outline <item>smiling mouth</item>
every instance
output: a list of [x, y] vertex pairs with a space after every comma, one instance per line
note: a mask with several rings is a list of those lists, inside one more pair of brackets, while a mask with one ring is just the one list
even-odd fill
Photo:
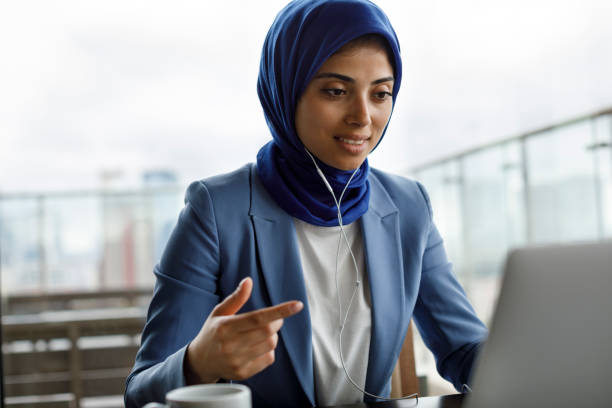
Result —
[[365, 141], [369, 139], [370, 138], [362, 139], [349, 139], [340, 137], [336, 137], [336, 139], [348, 144], [355, 145], [362, 145]]

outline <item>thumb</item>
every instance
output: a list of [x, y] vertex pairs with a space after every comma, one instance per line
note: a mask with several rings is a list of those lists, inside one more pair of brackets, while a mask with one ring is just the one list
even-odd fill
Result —
[[247, 277], [242, 280], [234, 292], [228, 296], [214, 308], [212, 315], [217, 316], [232, 315], [239, 311], [249, 298], [251, 294], [253, 284], [251, 278]]

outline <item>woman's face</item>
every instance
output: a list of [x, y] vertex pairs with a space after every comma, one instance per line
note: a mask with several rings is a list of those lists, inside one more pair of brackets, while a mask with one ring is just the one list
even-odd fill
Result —
[[326, 164], [341, 170], [353, 170], [360, 166], [372, 149], [376, 146], [389, 119], [392, 109], [393, 70], [385, 51], [376, 45], [364, 45], [336, 53], [326, 60], [306, 88], [297, 105], [295, 119], [295, 123], [298, 136], [309, 151]]

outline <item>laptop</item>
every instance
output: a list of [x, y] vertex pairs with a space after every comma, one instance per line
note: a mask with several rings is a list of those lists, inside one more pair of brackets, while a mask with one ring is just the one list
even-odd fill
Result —
[[478, 360], [472, 384], [472, 392], [466, 397], [465, 406], [469, 408], [512, 407], [612, 407], [612, 240], [602, 242], [557, 246], [525, 248], [511, 251], [507, 258], [501, 291], [495, 311], [489, 337]]

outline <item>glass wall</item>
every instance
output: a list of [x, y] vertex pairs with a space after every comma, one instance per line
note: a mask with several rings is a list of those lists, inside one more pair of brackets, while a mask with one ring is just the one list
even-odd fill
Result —
[[597, 204], [597, 210], [601, 217], [601, 221], [598, 225], [600, 235], [609, 237], [612, 236], [612, 115], [608, 115], [599, 117], [593, 121], [593, 143], [588, 147], [593, 155], [593, 162], [595, 169]]
[[588, 149], [592, 142], [592, 121], [584, 121], [578, 123], [548, 131], [526, 140], [527, 160], [527, 169], [529, 177], [529, 211], [530, 241], [534, 243], [561, 242], [592, 239], [599, 236], [599, 217], [597, 209], [598, 202], [593, 150]]
[[44, 275], [45, 271], [43, 254], [42, 231], [43, 223], [40, 216], [41, 208], [39, 199], [33, 197], [16, 200], [8, 200], [4, 199], [0, 201], [0, 250], [1, 257], [0, 269], [2, 273], [1, 279], [3, 292], [22, 288], [26, 290], [39, 286], [41, 282], [45, 280]]
[[[423, 183], [430, 195], [437, 225], [443, 235], [450, 259], [458, 276], [479, 316], [488, 324], [492, 316], [498, 293], [507, 250], [519, 246], [612, 238], [612, 111], [605, 111], [533, 132], [480, 148], [411, 170], [408, 174]], [[417, 370], [431, 378], [438, 378], [432, 356], [417, 337]]]
[[[463, 267], [464, 261], [464, 241], [461, 235], [463, 229], [462, 204], [460, 199], [462, 186], [461, 181], [461, 169], [458, 162], [450, 161], [438, 167], [428, 169], [422, 172], [420, 180], [424, 185], [432, 203], [434, 221], [440, 231], [446, 231], [445, 240], [445, 246], [450, 258], [460, 273], [467, 269]], [[468, 280], [468, 276], [463, 276], [464, 280]]]
[[525, 223], [523, 206], [524, 202], [524, 188], [521, 176], [521, 160], [520, 149], [517, 143], [509, 143], [491, 149], [483, 150], [462, 159], [464, 170], [464, 187], [462, 200], [464, 204], [464, 226], [466, 270], [463, 274], [471, 277], [466, 283], [466, 290], [470, 297], [474, 306], [485, 320], [489, 319], [491, 312], [490, 305], [497, 295], [499, 279], [497, 274], [501, 268], [507, 248], [525, 243]]
[[2, 251], [1, 265], [3, 293], [38, 292], [66, 290], [88, 290], [139, 287], [152, 287], [153, 281], [152, 268], [159, 258], [182, 206], [183, 186], [122, 192], [101, 191], [74, 193], [58, 193], [43, 195], [7, 195], [0, 197], [0, 247]]

